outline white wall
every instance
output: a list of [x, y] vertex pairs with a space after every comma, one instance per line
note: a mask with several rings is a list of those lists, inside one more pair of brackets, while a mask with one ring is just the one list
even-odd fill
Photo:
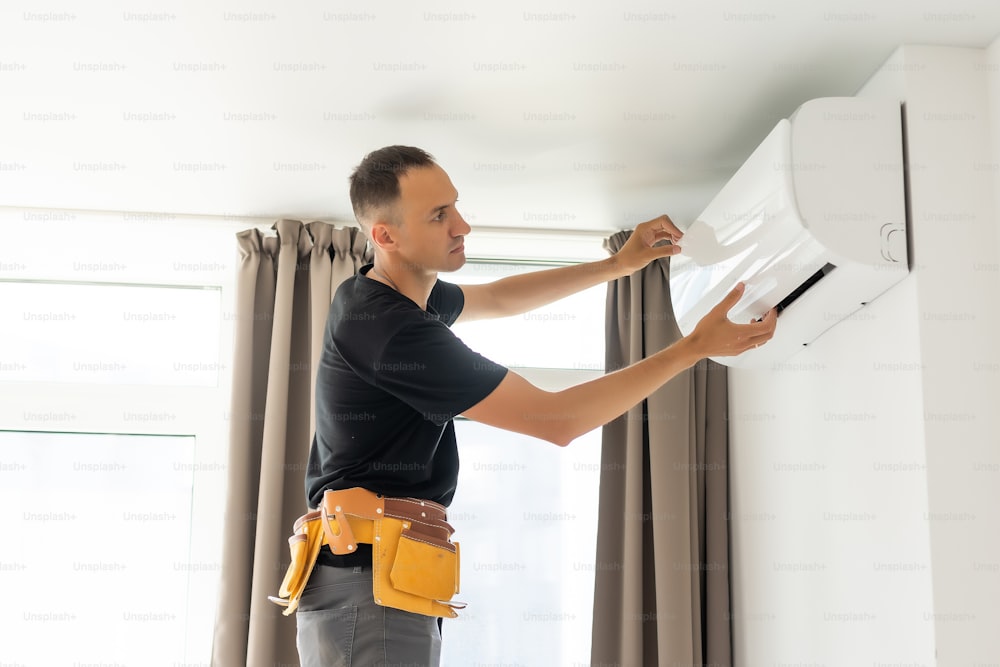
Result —
[[997, 408], [1000, 391], [1000, 358], [996, 348], [1000, 335], [1000, 300], [996, 289], [998, 265], [993, 165], [997, 164], [991, 141], [991, 114], [986, 77], [988, 63], [983, 50], [921, 48], [907, 53], [907, 60], [926, 68], [907, 72], [907, 105], [912, 109], [911, 154], [927, 164], [913, 173], [914, 244], [917, 251], [921, 349], [924, 362], [924, 394], [934, 598], [934, 621], [940, 665], [995, 664], [1000, 654], [998, 601], [1000, 597], [1000, 441]]
[[[995, 197], [997, 238], [998, 238], [997, 253], [1000, 257], [1000, 36], [998, 36], [986, 51], [986, 60], [984, 74], [987, 84], [991, 117], [991, 132], [993, 161], [991, 165], [994, 181], [993, 189]], [[996, 271], [997, 289], [1000, 290], [1000, 271]]]
[[991, 135], [985, 50], [906, 46], [893, 55], [859, 94], [905, 100], [910, 163], [912, 272], [906, 279], [785, 363], [763, 370], [733, 370], [730, 374], [735, 643], [737, 665], [992, 665], [1000, 654], [996, 600], [1000, 599], [1000, 484], [1000, 453], [996, 407], [1000, 393], [1000, 368], [994, 342], [1000, 339], [998, 283], [996, 134]]

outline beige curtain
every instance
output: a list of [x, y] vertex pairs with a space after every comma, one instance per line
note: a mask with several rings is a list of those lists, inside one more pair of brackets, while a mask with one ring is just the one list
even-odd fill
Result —
[[[727, 367], [705, 359], [672, 380], [626, 414], [604, 427], [599, 508], [592, 653], [592, 663], [631, 666], [732, 665], [729, 593]], [[607, 369], [628, 365], [672, 344], [681, 337], [672, 313], [669, 289], [669, 259], [662, 259], [632, 275], [609, 283], [607, 307]], [[622, 248], [630, 233], [621, 231], [604, 242], [610, 253]]]
[[315, 423], [314, 382], [327, 315], [335, 289], [367, 262], [365, 238], [358, 228], [335, 228], [328, 223], [281, 220], [273, 226], [276, 236], [264, 236], [255, 228], [237, 234], [240, 257], [236, 295], [235, 330], [227, 495], [220, 596], [213, 646], [213, 666], [224, 667], [298, 665], [294, 617], [282, 617], [280, 608], [267, 600], [267, 595], [276, 595], [289, 559], [286, 540], [295, 518], [305, 511], [304, 472]]

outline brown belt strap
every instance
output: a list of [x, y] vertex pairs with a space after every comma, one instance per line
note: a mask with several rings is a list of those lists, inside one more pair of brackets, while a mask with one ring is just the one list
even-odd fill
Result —
[[[385, 511], [384, 506], [385, 502], [382, 496], [358, 487], [336, 491], [326, 491], [321, 506], [323, 528], [330, 548], [334, 554], [345, 555], [357, 551], [357, 544], [346, 514], [371, 520], [382, 518]], [[334, 535], [331, 525], [331, 519], [336, 521], [340, 532]]]

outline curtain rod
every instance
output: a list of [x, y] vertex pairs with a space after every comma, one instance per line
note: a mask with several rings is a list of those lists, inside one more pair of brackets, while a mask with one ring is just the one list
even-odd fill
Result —
[[[103, 215], [108, 216], [133, 216], [138, 219], [147, 218], [151, 220], [162, 219], [217, 219], [229, 223], [243, 222], [260, 225], [270, 225], [281, 219], [300, 219], [305, 222], [317, 220], [331, 224], [358, 228], [356, 221], [330, 220], [322, 217], [285, 215], [280, 217], [272, 215], [185, 213], [116, 210], [98, 209], [46, 208], [48, 207], [0, 205], [0, 211], [35, 211], [56, 214]], [[473, 232], [477, 231], [502, 234], [562, 234], [585, 237], [589, 236], [605, 238], [623, 229], [575, 229], [553, 228], [505, 227], [484, 225], [473, 226]]]
[[473, 233], [478, 232], [490, 232], [504, 234], [563, 234], [577, 236], [606, 238], [606, 237], [624, 230], [618, 229], [603, 229], [595, 230], [552, 228], [497, 227], [489, 226], [472, 226]]
[[580, 261], [562, 260], [556, 260], [533, 258], [523, 259], [469, 256], [467, 259], [467, 264], [482, 264], [512, 266], [527, 266], [550, 267], [571, 266], [581, 263]]

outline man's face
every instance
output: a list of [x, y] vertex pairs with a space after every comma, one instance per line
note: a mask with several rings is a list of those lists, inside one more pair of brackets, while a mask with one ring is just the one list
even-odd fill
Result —
[[464, 250], [464, 236], [472, 230], [455, 207], [458, 194], [446, 172], [436, 164], [426, 167], [411, 169], [399, 179], [400, 197], [395, 207], [399, 224], [393, 229], [401, 260], [414, 268], [430, 273], [454, 271], [462, 267], [466, 260]]

